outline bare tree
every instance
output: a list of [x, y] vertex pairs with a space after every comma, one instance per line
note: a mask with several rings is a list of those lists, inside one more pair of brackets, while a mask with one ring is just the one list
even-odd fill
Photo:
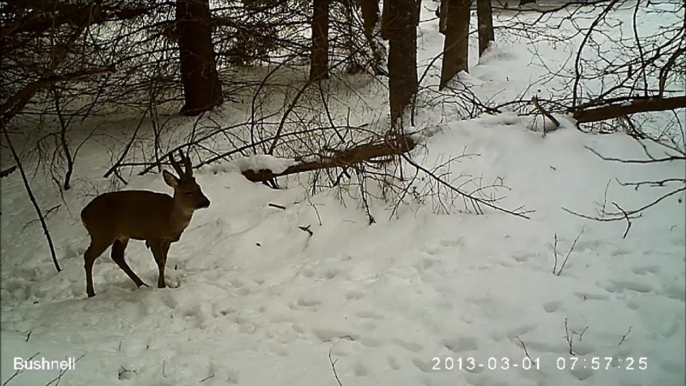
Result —
[[441, 16], [445, 17], [446, 23], [442, 67], [441, 71], [440, 88], [444, 88], [447, 84], [455, 75], [461, 71], [468, 71], [469, 26], [470, 16], [470, 0], [444, 0], [441, 10]]
[[481, 56], [488, 47], [490, 42], [494, 41], [494, 36], [491, 1], [489, 0], [477, 0], [478, 35], [479, 39], [479, 56]]
[[385, 48], [379, 40], [381, 26], [380, 21], [380, 14], [378, 4], [378, 0], [360, 0], [360, 4], [363, 18], [365, 36], [372, 52], [374, 60], [373, 66], [376, 74], [377, 75], [387, 74], [383, 67], [385, 67]]
[[185, 103], [180, 111], [185, 115], [197, 115], [222, 104], [223, 100], [221, 87], [216, 68], [214, 48], [211, 35], [209, 0], [177, 0], [176, 7], [176, 32], [179, 37], [178, 41], [180, 52], [181, 78], [183, 83]]
[[311, 60], [310, 67], [310, 80], [315, 81], [329, 78], [328, 66], [329, 59], [328, 55], [329, 43], [328, 39], [329, 21], [329, 0], [313, 0], [312, 35]]
[[412, 0], [395, 0], [389, 3], [389, 31], [390, 35], [389, 54], [389, 70], [390, 108], [392, 125], [395, 125], [418, 90], [418, 83], [416, 63], [417, 59], [416, 22], [416, 2]]

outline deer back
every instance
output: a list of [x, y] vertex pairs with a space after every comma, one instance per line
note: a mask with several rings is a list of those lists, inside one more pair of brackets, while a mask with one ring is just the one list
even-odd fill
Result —
[[209, 207], [210, 201], [203, 193], [193, 176], [189, 159], [181, 154], [182, 160], [185, 165], [185, 172], [170, 154], [171, 163], [179, 176], [175, 176], [165, 170], [163, 176], [166, 183], [175, 190], [173, 197], [166, 194], [140, 190], [122, 191], [102, 194], [90, 202], [83, 210], [81, 214], [84, 225], [92, 236], [107, 238], [130, 238], [142, 240], [163, 239], [177, 240], [188, 225], [195, 210]]

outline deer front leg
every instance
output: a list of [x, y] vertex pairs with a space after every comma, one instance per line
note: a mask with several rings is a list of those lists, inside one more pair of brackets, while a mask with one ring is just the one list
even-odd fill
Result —
[[159, 274], [158, 279], [158, 288], [166, 288], [165, 277], [165, 267], [167, 258], [167, 254], [170, 246], [170, 242], [165, 240], [161, 240], [153, 242], [148, 241], [148, 245], [151, 249], [158, 267]]

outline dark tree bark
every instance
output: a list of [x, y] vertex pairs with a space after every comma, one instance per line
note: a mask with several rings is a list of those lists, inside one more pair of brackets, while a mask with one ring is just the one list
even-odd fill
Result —
[[222, 104], [223, 100], [221, 86], [216, 68], [215, 53], [211, 38], [209, 0], [177, 0], [176, 7], [176, 26], [179, 39], [181, 74], [184, 91], [185, 103], [181, 110], [182, 115], [197, 115]]
[[384, 62], [385, 53], [385, 49], [376, 35], [377, 27], [380, 31], [380, 16], [378, 4], [378, 0], [360, 0], [360, 4], [362, 12], [365, 36], [373, 53], [374, 60], [373, 67], [376, 75], [387, 75], [386, 71], [382, 68], [386, 66]]
[[443, 12], [443, 10], [447, 8], [446, 4], [448, 0], [441, 0], [439, 7], [437, 8], [436, 15], [439, 19], [439, 31], [440, 33], [445, 35], [446, 28], [447, 24], [447, 12]]
[[468, 71], [469, 24], [470, 18], [470, 0], [445, 0], [440, 15], [446, 17], [446, 27], [444, 45], [444, 50], [440, 83], [440, 89], [444, 88], [448, 81], [461, 71]]
[[328, 48], [329, 44], [328, 40], [329, 18], [329, 0], [313, 0], [313, 7], [314, 9], [312, 23], [312, 42], [311, 53], [310, 76], [310, 81], [315, 81], [329, 78], [328, 65]]
[[380, 31], [380, 35], [383, 40], [388, 40], [390, 36], [389, 28], [390, 16], [391, 18], [390, 11], [390, 0], [383, 0], [383, 6], [381, 24]]
[[601, 106], [597, 106], [571, 109], [574, 118], [580, 123], [594, 122], [599, 121], [616, 118], [636, 113], [660, 111], [681, 109], [686, 108], [686, 96], [680, 96], [668, 98], [637, 98], [633, 100], [629, 100], [618, 103]]
[[421, 15], [421, 8], [422, 0], [416, 0], [416, 26], [419, 26]]
[[479, 41], [479, 56], [481, 56], [488, 47], [489, 43], [494, 40], [494, 34], [492, 16], [491, 0], [477, 0], [478, 33]]
[[417, 56], [416, 51], [417, 47], [416, 34], [416, 0], [394, 0], [389, 2], [389, 31], [390, 35], [389, 54], [389, 80], [391, 123], [394, 127], [404, 110], [411, 102], [418, 89], [418, 81], [416, 68]]
[[365, 34], [368, 38], [373, 36], [375, 27], [379, 21], [379, 13], [378, 0], [360, 0], [360, 4], [362, 13]]

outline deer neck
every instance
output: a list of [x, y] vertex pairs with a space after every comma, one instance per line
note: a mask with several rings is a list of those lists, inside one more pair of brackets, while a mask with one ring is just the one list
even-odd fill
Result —
[[177, 230], [182, 231], [187, 227], [191, 220], [195, 210], [182, 207], [175, 202], [175, 203], [171, 212], [170, 219], [172, 223]]

